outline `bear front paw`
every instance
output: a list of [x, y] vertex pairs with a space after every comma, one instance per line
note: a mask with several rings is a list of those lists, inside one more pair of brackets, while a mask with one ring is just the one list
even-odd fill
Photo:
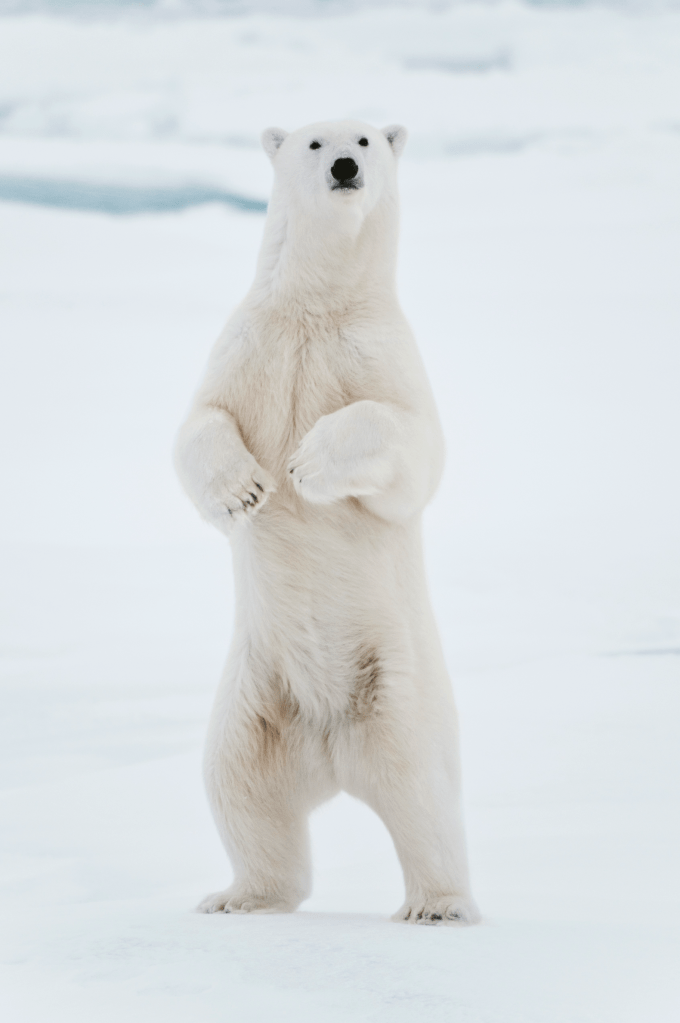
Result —
[[377, 445], [367, 444], [359, 429], [336, 414], [321, 418], [303, 439], [288, 463], [288, 471], [296, 492], [308, 502], [316, 504], [328, 504], [350, 497], [370, 496], [379, 492], [395, 472], [390, 456]]
[[297, 494], [311, 503], [322, 504], [332, 503], [348, 495], [347, 486], [343, 487], [339, 479], [339, 474], [329, 455], [322, 450], [315, 449], [315, 445], [310, 440], [308, 435], [290, 460], [288, 467], [288, 471]]
[[290, 466], [289, 470], [296, 493], [307, 501], [314, 504], [329, 504], [349, 495], [349, 492], [338, 487], [336, 482], [332, 481], [328, 474], [307, 464]]
[[212, 483], [206, 496], [205, 517], [225, 533], [230, 533], [237, 524], [253, 517], [263, 508], [270, 494], [277, 489], [272, 477], [253, 460], [249, 465], [240, 467], [240, 471], [226, 473], [217, 477]]

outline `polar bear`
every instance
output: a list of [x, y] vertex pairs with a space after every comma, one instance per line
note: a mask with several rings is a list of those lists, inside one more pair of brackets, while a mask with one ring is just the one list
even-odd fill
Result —
[[393, 919], [417, 923], [475, 923], [480, 917], [470, 892], [460, 801], [456, 717], [451, 689], [428, 597], [421, 548], [420, 515], [438, 484], [443, 464], [443, 439], [430, 388], [412, 334], [398, 304], [395, 287], [398, 205], [396, 167], [407, 133], [400, 125], [378, 130], [358, 121], [317, 123], [290, 133], [273, 127], [263, 132], [263, 146], [274, 164], [275, 180], [253, 286], [218, 339], [188, 418], [177, 437], [175, 460], [180, 480], [201, 514], [231, 539], [236, 592], [233, 640], [209, 725], [204, 774], [213, 815], [235, 872], [232, 886], [206, 898], [198, 909], [234, 913], [292, 911], [309, 895], [311, 874], [307, 822], [310, 811], [342, 789], [369, 804], [390, 830], [404, 873], [406, 899]]

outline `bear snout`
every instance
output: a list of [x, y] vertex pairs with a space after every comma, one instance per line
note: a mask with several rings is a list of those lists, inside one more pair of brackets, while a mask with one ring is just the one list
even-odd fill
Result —
[[355, 161], [351, 158], [338, 158], [331, 167], [331, 173], [334, 179], [340, 183], [351, 182], [357, 175], [359, 168]]

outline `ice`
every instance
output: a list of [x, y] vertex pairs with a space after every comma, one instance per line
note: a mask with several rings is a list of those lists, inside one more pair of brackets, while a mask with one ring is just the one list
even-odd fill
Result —
[[194, 206], [217, 203], [243, 210], [261, 213], [267, 212], [267, 201], [200, 185], [186, 185], [182, 187], [150, 187], [117, 184], [113, 185], [49, 179], [10, 177], [0, 177], [0, 201], [5, 201], [75, 210], [89, 210], [120, 215], [154, 212], [175, 212]]
[[[0, 18], [0, 182], [44, 183], [37, 203], [0, 202], [2, 527], [0, 789], [3, 1017], [14, 1023], [219, 1020], [436, 1020], [469, 1023], [675, 1023], [678, 1017], [680, 598], [680, 330], [680, 13], [669, 9], [543, 8], [510, 3], [339, 8], [289, 5], [309, 16], [286, 17], [264, 2], [236, 17], [192, 13], [188, 6], [75, 18], [39, 12]], [[343, 795], [313, 818], [315, 893], [295, 916], [248, 918], [191, 914], [200, 897], [229, 883], [229, 870], [201, 790], [200, 750], [211, 700], [227, 648], [233, 609], [228, 544], [201, 522], [179, 490], [170, 465], [171, 443], [215, 335], [251, 280], [264, 217], [216, 201], [169, 213], [149, 212], [154, 195], [268, 198], [272, 172], [257, 139], [262, 128], [343, 116], [407, 124], [412, 135], [401, 165], [402, 219], [399, 289], [433, 382], [450, 448], [446, 476], [424, 524], [433, 599], [461, 713], [466, 807], [474, 885], [486, 922], [467, 930], [398, 927], [386, 920], [402, 901], [401, 873], [387, 832], [368, 809]], [[143, 195], [152, 199], [119, 216], [105, 198]]]

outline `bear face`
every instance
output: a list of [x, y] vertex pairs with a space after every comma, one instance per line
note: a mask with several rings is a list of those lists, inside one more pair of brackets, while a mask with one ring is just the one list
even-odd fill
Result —
[[290, 133], [278, 128], [268, 128], [262, 135], [263, 146], [274, 164], [277, 188], [283, 189], [290, 204], [316, 214], [349, 205], [366, 215], [386, 193], [396, 194], [396, 160], [403, 150], [407, 136], [406, 129], [396, 125], [380, 130], [358, 121], [319, 122]]

